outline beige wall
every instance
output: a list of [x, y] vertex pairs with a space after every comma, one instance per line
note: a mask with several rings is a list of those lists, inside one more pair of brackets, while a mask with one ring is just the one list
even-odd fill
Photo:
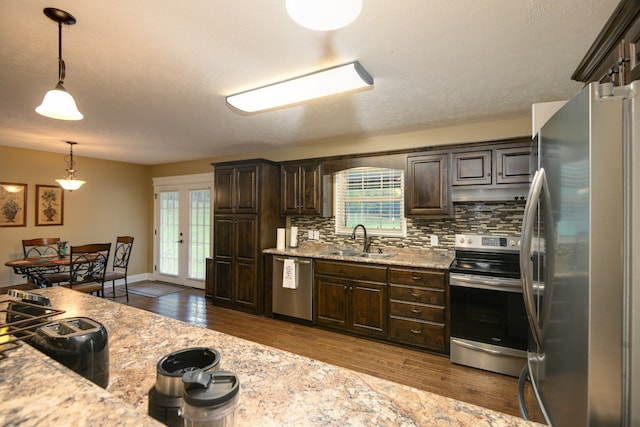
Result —
[[51, 153], [0, 146], [0, 182], [27, 183], [27, 227], [0, 227], [0, 286], [24, 283], [25, 279], [13, 273], [11, 269], [3, 265], [6, 260], [22, 257], [21, 240], [40, 237], [58, 237], [76, 244], [111, 242], [114, 246], [117, 235], [131, 235], [135, 237], [129, 272], [134, 275], [150, 271], [147, 264], [149, 239], [148, 225], [152, 203], [152, 183], [149, 174], [149, 167], [118, 162], [100, 160], [74, 156], [79, 178], [88, 181], [81, 189], [64, 193], [64, 217], [62, 226], [35, 226], [35, 185], [56, 185], [55, 179], [63, 177], [65, 170], [64, 155]]
[[[367, 138], [332, 140], [286, 148], [276, 148], [233, 156], [215, 157], [192, 161], [150, 166], [136, 165], [74, 156], [79, 177], [88, 182], [81, 189], [71, 193], [65, 192], [64, 226], [36, 227], [34, 218], [35, 184], [46, 184], [55, 185], [55, 180], [64, 174], [65, 164], [64, 155], [0, 146], [0, 181], [28, 183], [27, 227], [0, 228], [0, 260], [20, 258], [22, 251], [20, 241], [24, 238], [47, 237], [60, 237], [73, 243], [114, 242], [117, 235], [131, 234], [136, 238], [130, 265], [130, 274], [152, 273], [153, 264], [153, 192], [152, 177], [173, 176], [212, 172], [211, 162], [255, 158], [264, 158], [277, 161], [414, 148], [465, 142], [486, 141], [521, 136], [530, 134], [531, 124], [530, 117], [520, 117], [511, 119]], [[14, 274], [3, 263], [0, 267], [0, 286], [21, 283], [25, 280]]]

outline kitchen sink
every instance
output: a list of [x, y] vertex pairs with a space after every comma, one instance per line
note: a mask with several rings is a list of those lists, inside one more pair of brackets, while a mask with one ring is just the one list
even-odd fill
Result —
[[376, 259], [385, 259], [390, 258], [396, 255], [396, 253], [360, 253], [360, 256], [365, 258]]
[[329, 255], [349, 257], [354, 257], [374, 259], [385, 259], [390, 258], [396, 255], [396, 253], [367, 253], [359, 251], [349, 250], [333, 250], [324, 253], [324, 255]]

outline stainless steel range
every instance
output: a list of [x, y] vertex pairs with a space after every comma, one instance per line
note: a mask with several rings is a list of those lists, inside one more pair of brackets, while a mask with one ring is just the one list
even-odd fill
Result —
[[456, 235], [455, 258], [450, 269], [450, 306], [451, 318], [450, 361], [455, 363], [513, 376], [518, 376], [526, 363], [526, 356], [528, 332], [528, 323], [523, 301], [519, 264], [520, 236], [463, 235]]

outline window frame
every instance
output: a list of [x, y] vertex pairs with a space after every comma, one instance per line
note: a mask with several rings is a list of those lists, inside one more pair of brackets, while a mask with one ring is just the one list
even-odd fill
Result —
[[[385, 171], [394, 171], [394, 173], [399, 173], [399, 185], [400, 195], [394, 199], [399, 203], [400, 216], [399, 223], [399, 228], [395, 229], [387, 228], [383, 229], [379, 228], [374, 228], [365, 224], [368, 236], [393, 237], [401, 237], [403, 238], [407, 236], [407, 222], [404, 210], [405, 206], [404, 200], [405, 196], [405, 171], [402, 169], [397, 169], [378, 167], [358, 167], [343, 170], [335, 173], [334, 194], [335, 231], [336, 235], [351, 235], [353, 227], [349, 227], [343, 224], [347, 215], [345, 205], [343, 202], [344, 188], [346, 175], [350, 172], [361, 172], [366, 171], [370, 173], [377, 170], [382, 174]], [[387, 195], [382, 195], [377, 198], [379, 200], [393, 200]], [[381, 215], [379, 218], [381, 222], [385, 219]], [[371, 200], [376, 202], [376, 197], [372, 197]]]

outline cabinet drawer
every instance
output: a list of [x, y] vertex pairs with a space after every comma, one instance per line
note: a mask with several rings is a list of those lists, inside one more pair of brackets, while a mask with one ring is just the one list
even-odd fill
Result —
[[390, 322], [390, 339], [397, 342], [436, 350], [444, 352], [446, 348], [445, 329], [444, 325], [435, 324], [419, 321], [402, 319], [391, 317]]
[[421, 303], [426, 304], [438, 305], [445, 306], [445, 295], [443, 290], [434, 290], [418, 287], [414, 287], [395, 285], [390, 285], [390, 298], [393, 300], [401, 300], [405, 302]]
[[390, 312], [391, 316], [395, 316], [406, 317], [414, 319], [444, 323], [445, 321], [445, 310], [443, 306], [438, 306], [419, 304], [415, 304], [398, 301], [391, 301], [390, 306]]
[[387, 283], [387, 267], [366, 265], [356, 263], [321, 261], [315, 261], [315, 274], [321, 274], [335, 276], [347, 279], [355, 279]]
[[444, 271], [417, 269], [409, 269], [389, 268], [389, 281], [393, 284], [401, 284], [415, 286], [420, 286], [444, 289], [445, 287], [445, 282], [446, 272]]

